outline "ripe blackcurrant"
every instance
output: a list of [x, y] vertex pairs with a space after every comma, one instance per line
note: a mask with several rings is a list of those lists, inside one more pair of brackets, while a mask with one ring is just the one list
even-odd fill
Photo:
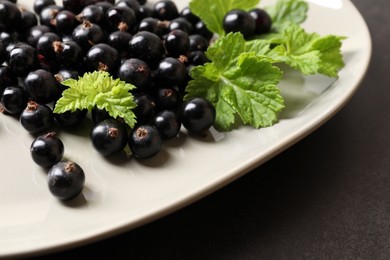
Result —
[[150, 158], [156, 155], [161, 149], [163, 141], [161, 136], [158, 130], [154, 126], [148, 125], [141, 125], [134, 128], [129, 137], [129, 141], [128, 143], [134, 157], [140, 159], [145, 159]]
[[98, 152], [104, 156], [108, 156], [114, 154], [123, 150], [126, 145], [128, 140], [128, 136], [127, 131], [124, 125], [117, 120], [113, 119], [106, 119], [95, 126], [92, 130], [90, 136], [93, 146]]
[[64, 153], [64, 145], [62, 141], [57, 137], [55, 132], [48, 132], [50, 133], [42, 134], [35, 138], [30, 147], [30, 153], [34, 162], [40, 166], [46, 168], [52, 167], [55, 163], [59, 162], [62, 158]]
[[50, 169], [47, 176], [48, 186], [51, 193], [56, 197], [61, 200], [69, 200], [75, 197], [81, 193], [84, 187], [85, 181], [85, 174], [82, 168], [77, 163], [70, 161], [60, 161], [53, 165]]
[[191, 133], [201, 134], [208, 129], [214, 124], [216, 116], [216, 112], [215, 108], [212, 103], [205, 99], [201, 98], [195, 98], [188, 101], [182, 106], [181, 115], [181, 121], [184, 127]]

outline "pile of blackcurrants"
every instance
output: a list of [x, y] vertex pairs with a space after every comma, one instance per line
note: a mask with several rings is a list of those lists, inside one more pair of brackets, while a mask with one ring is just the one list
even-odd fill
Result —
[[[60, 127], [70, 127], [82, 124], [88, 114], [94, 123], [90, 136], [94, 148], [104, 156], [109, 156], [129, 147], [134, 157], [139, 159], [150, 158], [160, 151], [163, 141], [177, 136], [182, 125], [191, 133], [202, 134], [215, 122], [215, 109], [209, 101], [199, 97], [184, 103], [185, 88], [190, 78], [189, 71], [192, 66], [204, 64], [207, 60], [205, 52], [213, 35], [198, 18], [192, 14], [188, 8], [179, 11], [174, 2], [166, 0], [147, 5], [146, 0], [64, 0], [60, 6], [53, 0], [34, 0], [34, 11], [21, 8], [15, 0], [0, 0], [0, 86], [1, 108], [3, 113], [18, 118], [22, 126], [36, 138], [31, 146], [31, 155], [37, 164], [49, 170], [48, 180], [50, 189], [54, 195], [61, 199], [71, 199], [80, 192], [84, 183], [84, 173], [76, 163], [63, 161], [64, 146], [52, 129]], [[108, 72], [114, 77], [137, 86], [132, 93], [137, 106], [134, 110], [138, 123], [131, 129], [118, 118], [111, 118], [106, 111], [95, 108], [90, 112], [81, 110], [59, 114], [53, 113], [53, 106], [67, 87], [60, 82], [70, 78], [77, 79], [85, 73], [98, 70]]]
[[[85, 123], [87, 115], [95, 123], [89, 135], [93, 146], [102, 156], [109, 156], [129, 148], [136, 159], [144, 159], [153, 157], [161, 150], [164, 140], [176, 137], [183, 125], [190, 134], [202, 135], [213, 125], [216, 115], [215, 107], [208, 101], [202, 98], [197, 98], [184, 102], [185, 89], [190, 79], [189, 72], [192, 66], [201, 65], [208, 61], [205, 53], [214, 35], [206, 27], [204, 23], [186, 7], [180, 11], [173, 1], [163, 0], [150, 4], [143, 0], [62, 0], [62, 5], [56, 4], [55, 0], [34, 0], [33, 6], [34, 10], [29, 11], [17, 5], [17, 0], [0, 0], [0, 102], [2, 112], [18, 118], [22, 126], [35, 137], [30, 149], [34, 162], [43, 167], [49, 169], [48, 180], [50, 191], [57, 197], [64, 200], [73, 198], [82, 191], [85, 179], [84, 172], [78, 164], [63, 160], [64, 146], [52, 129], [60, 127], [71, 127]], [[69, 78], [77, 79], [85, 73], [95, 71], [105, 71], [114, 77], [136, 86], [132, 93], [137, 106], [134, 110], [138, 123], [131, 129], [119, 118], [112, 118], [105, 110], [93, 108], [91, 112], [80, 110], [58, 114], [53, 112], [53, 107], [66, 88], [61, 82]], [[249, 12], [234, 9], [226, 15], [223, 24], [226, 32], [242, 32], [245, 38], [249, 38], [270, 29], [270, 17], [263, 11], [256, 9]]]

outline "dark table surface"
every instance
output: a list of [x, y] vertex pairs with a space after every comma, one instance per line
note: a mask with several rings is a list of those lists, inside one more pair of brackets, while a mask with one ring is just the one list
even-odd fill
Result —
[[187, 207], [154, 222], [112, 238], [78, 248], [47, 256], [60, 258], [83, 257], [102, 257], [136, 259], [390, 259], [390, 68], [389, 44], [390, 40], [390, 0], [352, 0], [365, 18], [372, 35], [373, 47], [372, 60], [366, 77], [358, 91], [347, 105], [334, 117], [305, 139], [228, 186]]

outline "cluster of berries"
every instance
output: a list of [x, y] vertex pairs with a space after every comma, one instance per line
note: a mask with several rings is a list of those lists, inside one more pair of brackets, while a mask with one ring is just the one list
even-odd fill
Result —
[[[65, 178], [70, 170], [77, 171], [78, 184], [84, 183], [84, 174], [73, 161], [66, 163], [62, 160], [63, 148], [58, 150], [59, 139], [51, 133], [54, 126], [60, 129], [83, 124], [89, 114], [94, 124], [91, 134], [92, 146], [103, 155], [107, 156], [122, 150], [127, 144], [136, 158], [142, 159], [152, 157], [160, 151], [163, 141], [175, 137], [179, 132], [182, 125], [190, 132], [198, 134], [203, 133], [215, 122], [215, 109], [211, 103], [200, 97], [184, 103], [185, 87], [190, 79], [189, 72], [192, 66], [201, 65], [208, 61], [205, 54], [213, 35], [199, 18], [192, 14], [188, 7], [180, 11], [173, 1], [163, 0], [150, 4], [143, 0], [63, 0], [61, 6], [53, 0], [34, 0], [33, 10], [27, 10], [20, 7], [16, 0], [0, 0], [0, 100], [3, 113], [19, 118], [21, 124], [28, 132], [37, 137], [31, 146], [31, 153], [35, 162], [44, 167], [53, 167], [61, 172]], [[118, 119], [110, 117], [106, 111], [95, 108], [90, 115], [86, 110], [57, 114], [53, 112], [53, 107], [67, 86], [60, 83], [69, 78], [77, 79], [85, 73], [95, 71], [104, 71], [136, 87], [132, 92], [137, 107], [134, 111], [137, 118], [137, 125], [131, 130]], [[78, 191], [65, 196], [53, 193], [63, 199], [68, 199], [80, 191], [80, 185], [71, 186], [72, 180], [64, 178], [68, 185], [59, 188]], [[54, 182], [49, 181], [49, 185], [63, 185], [60, 181]]]

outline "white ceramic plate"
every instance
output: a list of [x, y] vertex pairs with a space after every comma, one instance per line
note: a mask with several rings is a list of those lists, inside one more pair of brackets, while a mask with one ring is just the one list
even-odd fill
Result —
[[[369, 63], [371, 52], [371, 39], [365, 23], [358, 11], [349, 0], [310, 0], [310, 14], [304, 25], [308, 31], [316, 31], [322, 35], [331, 34], [347, 36], [342, 49], [347, 64], [337, 80], [316, 76], [304, 78], [297, 73], [287, 73], [281, 85], [282, 93], [285, 97], [287, 108], [278, 124], [272, 127], [256, 130], [245, 127], [227, 134], [219, 134], [212, 131], [206, 140], [190, 138], [183, 132], [180, 137], [165, 144], [163, 152], [156, 158], [142, 162], [124, 158], [109, 160], [103, 158], [93, 150], [87, 137], [74, 133], [59, 133], [65, 145], [65, 157], [75, 161], [84, 168], [86, 175], [86, 186], [81, 197], [70, 203], [61, 203], [49, 193], [46, 182], [45, 172], [33, 163], [29, 153], [29, 147], [33, 139], [19, 124], [17, 120], [0, 114], [1, 165], [0, 200], [0, 257], [38, 254], [72, 247], [91, 242], [123, 232], [158, 218], [190, 203], [225, 185], [264, 162], [298, 141], [314, 130], [335, 114], [350, 98], [356, 90], [364, 75]], [[31, 8], [32, 0], [19, 0], [20, 3]], [[177, 0], [178, 6], [183, 7], [189, 1]], [[260, 6], [265, 6], [273, 2], [264, 0]]]

